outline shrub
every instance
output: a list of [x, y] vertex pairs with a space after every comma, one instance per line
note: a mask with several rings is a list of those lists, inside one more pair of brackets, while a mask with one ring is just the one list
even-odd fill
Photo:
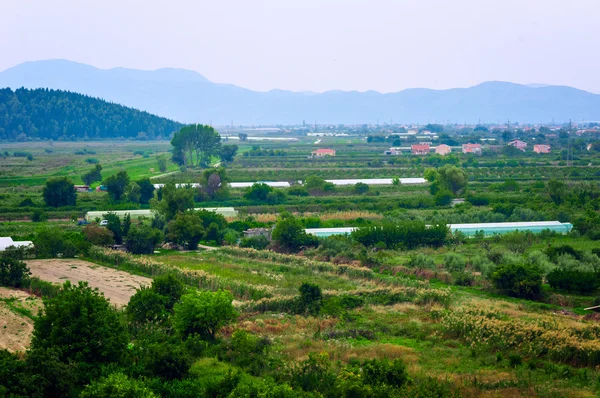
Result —
[[127, 236], [126, 245], [128, 251], [133, 254], [153, 254], [155, 246], [163, 240], [162, 231], [143, 225], [141, 226], [132, 226]]
[[532, 299], [538, 299], [541, 294], [542, 276], [540, 270], [536, 267], [532, 265], [518, 264], [504, 264], [498, 266], [492, 275], [492, 282], [497, 289], [501, 290], [514, 297]]
[[70, 206], [74, 206], [76, 202], [76, 195], [74, 185], [71, 180], [66, 177], [55, 177], [47, 180], [43, 191], [43, 197], [46, 204], [53, 207]]
[[406, 265], [411, 268], [424, 269], [436, 269], [436, 264], [432, 258], [422, 253], [418, 253], [417, 255], [412, 255]]
[[244, 238], [240, 242], [240, 247], [247, 248], [252, 248], [258, 250], [264, 250], [270, 243], [267, 237], [262, 235], [258, 235], [260, 236], [255, 236]]
[[149, 398], [153, 398], [156, 396], [150, 389], [146, 387], [142, 381], [128, 378], [124, 373], [113, 373], [107, 377], [93, 382], [82, 391], [80, 397], [85, 398], [123, 397]]
[[292, 387], [300, 388], [305, 391], [318, 391], [326, 396], [326, 392], [334, 385], [335, 377], [331, 370], [331, 364], [329, 360], [329, 355], [325, 352], [321, 353], [309, 353], [308, 359], [297, 364], [292, 370], [290, 379]]
[[107, 228], [103, 228], [92, 224], [88, 224], [83, 229], [83, 233], [86, 238], [91, 244], [101, 246], [106, 246], [114, 244], [114, 235], [112, 231]]
[[136, 323], [143, 323], [156, 321], [160, 322], [166, 319], [168, 315], [166, 311], [166, 306], [168, 299], [158, 293], [153, 289], [142, 286], [130, 299], [126, 309], [126, 311], [132, 321]]
[[405, 364], [399, 359], [395, 359], [391, 361], [388, 359], [372, 359], [364, 362], [362, 368], [363, 368], [364, 378], [365, 382], [372, 385], [387, 385], [399, 388], [405, 385], [409, 380], [409, 379]]
[[564, 290], [568, 292], [574, 292], [584, 294], [589, 294], [597, 290], [600, 286], [600, 281], [599, 274], [595, 272], [589, 272], [578, 270], [556, 269], [547, 274], [547, 279], [548, 283], [552, 288]]
[[361, 182], [359, 182], [354, 185], [353, 190], [356, 194], [363, 194], [369, 191], [369, 185], [366, 184]]
[[434, 199], [436, 205], [439, 206], [447, 206], [451, 204], [452, 202], [453, 197], [452, 192], [451, 192], [447, 190], [440, 190], [435, 194]]
[[306, 187], [302, 186], [293, 186], [288, 189], [287, 193], [292, 196], [309, 196], [309, 193]]
[[53, 352], [57, 361], [70, 367], [79, 367], [81, 373], [77, 375], [78, 382], [85, 384], [99, 371], [102, 366], [119, 361], [125, 349], [128, 339], [126, 332], [119, 315], [112, 306], [97, 289], [92, 289], [84, 281], [75, 286], [66, 281], [57, 297], [44, 299], [44, 311], [34, 320], [35, 324], [31, 346], [31, 353]]
[[454, 280], [454, 284], [460, 286], [472, 286], [475, 280], [472, 274], [464, 272], [453, 272], [452, 276]]
[[388, 248], [400, 248], [413, 249], [420, 246], [431, 246], [438, 247], [443, 246], [448, 238], [449, 230], [445, 224], [439, 224], [426, 226], [424, 222], [418, 221], [411, 221], [400, 223], [384, 223], [380, 225], [361, 227], [353, 231], [350, 235], [353, 239], [367, 247], [371, 247], [380, 242], [384, 242]]
[[47, 215], [43, 210], [39, 209], [35, 209], [32, 214], [31, 219], [32, 222], [42, 222], [47, 220]]
[[307, 313], [313, 315], [318, 315], [320, 312], [323, 298], [321, 289], [318, 285], [311, 283], [307, 282], [303, 282], [299, 289], [300, 293], [297, 303], [297, 312], [302, 314]]
[[181, 301], [175, 305], [174, 312], [173, 325], [176, 331], [186, 338], [194, 334], [198, 334], [203, 340], [214, 340], [219, 330], [233, 320], [237, 315], [232, 304], [233, 297], [229, 291], [220, 290], [216, 292], [197, 292], [185, 294], [181, 297]]
[[545, 252], [548, 257], [551, 261], [556, 262], [558, 257], [564, 254], [567, 254], [573, 257], [574, 259], [579, 260], [581, 259], [581, 253], [573, 248], [572, 246], [564, 244], [566, 245], [548, 247]]
[[292, 215], [282, 215], [282, 218], [277, 223], [272, 233], [272, 240], [284, 249], [292, 251], [297, 251], [304, 246], [318, 246], [318, 240], [316, 236], [307, 234], [305, 232], [301, 222]]
[[447, 253], [444, 257], [443, 263], [445, 268], [449, 271], [453, 272], [456, 271], [461, 272], [465, 270], [466, 266], [466, 260], [464, 256], [454, 253]]
[[16, 254], [9, 250], [2, 253], [0, 257], [0, 286], [20, 287], [27, 282], [30, 272], [26, 264]]
[[154, 277], [151, 287], [152, 289], [167, 299], [165, 306], [168, 310], [172, 310], [175, 304], [180, 301], [182, 295], [186, 292], [186, 288], [182, 282], [173, 274], [167, 274]]

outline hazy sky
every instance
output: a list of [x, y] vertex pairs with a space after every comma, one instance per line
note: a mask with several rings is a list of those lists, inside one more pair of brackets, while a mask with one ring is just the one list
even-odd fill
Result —
[[264, 91], [274, 88], [320, 91], [335, 89], [390, 92], [412, 87], [446, 88], [471, 86], [489, 80], [570, 85], [600, 94], [600, 0], [212, 0], [0, 0], [0, 70], [31, 60], [62, 58], [106, 68], [119, 66], [143, 69], [174, 67], [196, 70], [211, 80]]

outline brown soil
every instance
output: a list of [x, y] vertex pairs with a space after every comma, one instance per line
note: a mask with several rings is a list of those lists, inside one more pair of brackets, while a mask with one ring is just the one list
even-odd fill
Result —
[[36, 315], [41, 307], [42, 309], [42, 303], [40, 299], [30, 295], [23, 291], [10, 289], [5, 287], [0, 287], [0, 299], [12, 299], [10, 305], [4, 301], [0, 301], [0, 349], [6, 349], [11, 352], [24, 351], [29, 347], [33, 330], [33, 320], [30, 318], [15, 311], [11, 306], [29, 310], [32, 315]]
[[63, 284], [67, 279], [73, 283], [81, 281], [87, 281], [90, 287], [97, 288], [114, 304], [118, 306], [123, 306], [127, 304], [130, 298], [141, 285], [150, 285], [152, 281], [150, 278], [129, 274], [129, 273], [97, 265], [86, 261], [74, 259], [50, 259], [48, 260], [30, 260], [26, 261], [31, 271], [32, 275], [46, 281]]

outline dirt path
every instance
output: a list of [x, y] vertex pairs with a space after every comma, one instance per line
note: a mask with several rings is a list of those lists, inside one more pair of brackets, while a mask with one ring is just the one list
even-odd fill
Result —
[[0, 349], [6, 349], [11, 352], [24, 351], [29, 347], [33, 330], [33, 320], [28, 316], [18, 313], [14, 308], [19, 308], [29, 312], [33, 315], [37, 315], [39, 309], [43, 307], [40, 299], [30, 295], [23, 291], [10, 289], [5, 287], [0, 287]]
[[118, 306], [122, 306], [127, 304], [130, 298], [141, 285], [150, 285], [152, 281], [150, 278], [134, 275], [121, 271], [101, 266], [85, 261], [74, 259], [50, 259], [48, 260], [32, 260], [26, 261], [33, 275], [47, 281], [55, 283], [64, 283], [67, 279], [73, 283], [81, 281], [87, 281], [91, 287], [97, 288], [114, 304]]

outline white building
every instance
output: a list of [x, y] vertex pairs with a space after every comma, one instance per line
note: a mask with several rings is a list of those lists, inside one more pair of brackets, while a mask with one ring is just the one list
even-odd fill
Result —
[[0, 251], [5, 251], [7, 248], [12, 246], [17, 248], [22, 247], [29, 248], [33, 248], [33, 243], [30, 241], [15, 241], [10, 237], [0, 237]]

